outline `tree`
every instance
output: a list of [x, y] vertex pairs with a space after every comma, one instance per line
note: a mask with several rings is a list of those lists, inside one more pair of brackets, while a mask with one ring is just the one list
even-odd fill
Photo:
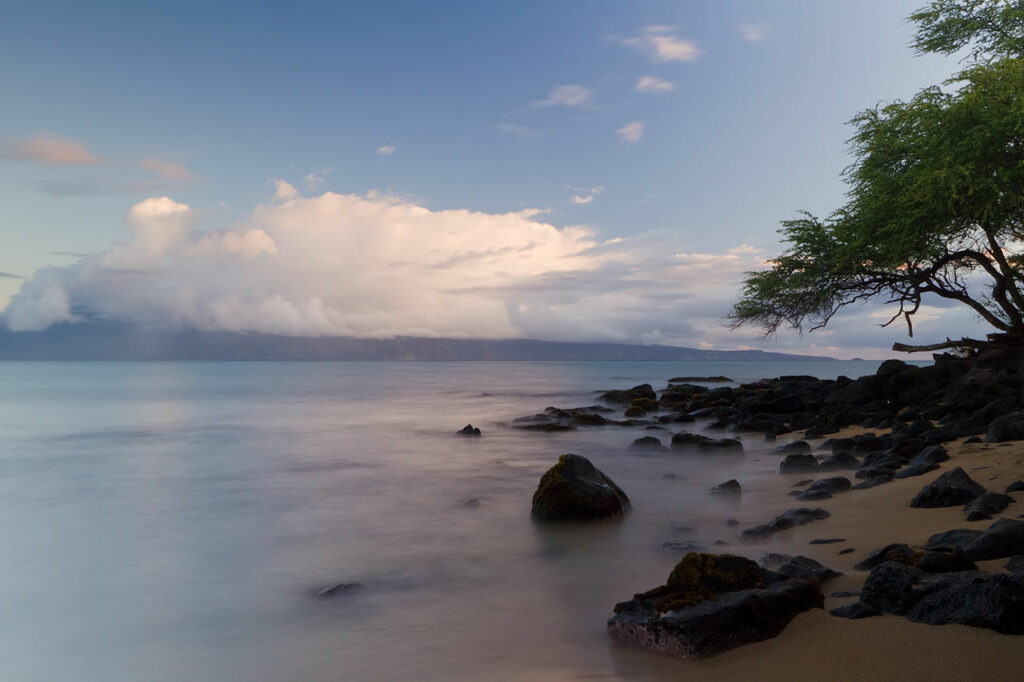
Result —
[[[820, 329], [841, 309], [856, 302], [878, 299], [897, 307], [886, 326], [902, 318], [913, 337], [913, 317], [926, 297], [935, 296], [968, 306], [997, 332], [989, 341], [1024, 346], [1024, 58], [1024, 0], [938, 0], [910, 17], [919, 24], [915, 45], [921, 51], [951, 53], [969, 47], [968, 66], [942, 87], [928, 87], [910, 100], [864, 110], [850, 122], [856, 131], [850, 141], [855, 161], [843, 174], [850, 187], [847, 204], [825, 219], [806, 214], [782, 223], [781, 235], [788, 248], [763, 271], [748, 273], [740, 297], [730, 316], [735, 325], [759, 325], [768, 337], [782, 327]], [[985, 345], [988, 341], [966, 340], [920, 347], [895, 344], [898, 350]]]

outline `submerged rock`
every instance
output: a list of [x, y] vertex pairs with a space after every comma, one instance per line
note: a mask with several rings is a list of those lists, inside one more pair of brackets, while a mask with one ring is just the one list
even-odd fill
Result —
[[715, 494], [737, 495], [741, 493], [742, 489], [740, 483], [735, 479], [731, 479], [712, 488], [711, 487], [711, 492]]
[[342, 583], [319, 589], [314, 592], [314, 598], [318, 600], [328, 600], [349, 595], [362, 590], [365, 587], [359, 583]]
[[645, 436], [635, 439], [628, 449], [632, 451], [661, 452], [667, 452], [668, 448], [662, 444], [661, 440], [653, 436]]
[[779, 469], [779, 473], [783, 474], [796, 473], [803, 473], [818, 470], [819, 466], [817, 458], [810, 454], [789, 454], [780, 464]]
[[771, 574], [750, 560], [737, 556], [690, 553], [677, 564], [666, 584], [615, 605], [615, 614], [608, 620], [608, 631], [613, 640], [621, 644], [680, 658], [707, 658], [744, 644], [769, 639], [779, 634], [796, 615], [812, 608], [822, 608], [824, 599], [817, 581], [785, 579], [769, 584], [767, 580]]
[[747, 529], [742, 532], [741, 537], [748, 540], [767, 537], [778, 531], [830, 517], [830, 513], [820, 508], [813, 509], [802, 507], [788, 510], [768, 523]]
[[478, 427], [473, 427], [472, 424], [468, 424], [460, 430], [456, 432], [457, 435], [464, 436], [481, 436], [481, 431]]
[[631, 506], [628, 497], [614, 482], [592, 464], [587, 458], [572, 453], [561, 456], [556, 464], [543, 475], [533, 496], [532, 513], [535, 518], [546, 520], [591, 520], [623, 515]]
[[619, 390], [608, 390], [599, 397], [608, 403], [627, 404], [631, 404], [636, 400], [640, 398], [648, 399], [652, 401], [657, 401], [657, 395], [650, 384], [642, 384], [629, 389]]

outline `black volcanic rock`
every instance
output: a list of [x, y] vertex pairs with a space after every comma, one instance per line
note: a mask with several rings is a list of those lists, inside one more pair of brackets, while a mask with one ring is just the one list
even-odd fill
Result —
[[690, 553], [679, 562], [664, 585], [637, 595], [631, 600], [617, 604], [607, 625], [610, 636], [620, 644], [675, 657], [698, 659], [707, 658], [744, 644], [768, 639], [778, 635], [795, 616], [809, 609], [822, 607], [824, 599], [817, 581], [784, 579], [768, 584], [765, 577], [770, 574], [748, 559], [734, 556]]
[[470, 424], [468, 424], [463, 428], [455, 433], [458, 435], [463, 436], [481, 436], [481, 431], [478, 427], [474, 427]]
[[543, 520], [591, 520], [623, 515], [629, 508], [631, 503], [625, 493], [609, 478], [584, 457], [572, 454], [561, 455], [556, 464], [543, 475], [533, 496], [532, 513], [535, 518]]
[[1013, 498], [1006, 494], [991, 492], [987, 492], [976, 498], [966, 505], [964, 509], [965, 516], [967, 521], [971, 521], [991, 519], [995, 515], [1002, 512], [1010, 504], [1016, 502]]
[[657, 401], [657, 395], [650, 384], [641, 384], [629, 389], [619, 390], [608, 390], [599, 397], [608, 403], [625, 404], [631, 404], [638, 399], [647, 399], [653, 401]]
[[985, 488], [969, 477], [962, 468], [958, 467], [943, 474], [932, 483], [924, 487], [911, 501], [910, 506], [920, 508], [930, 508], [956, 506], [966, 504], [985, 493]]

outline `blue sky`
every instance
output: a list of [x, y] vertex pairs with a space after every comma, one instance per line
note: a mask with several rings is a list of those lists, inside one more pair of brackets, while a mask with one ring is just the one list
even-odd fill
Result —
[[[164, 218], [191, 235], [263, 232], [276, 245], [235, 275], [244, 282], [173, 293], [191, 302], [171, 314], [178, 322], [207, 328], [246, 327], [245, 319], [203, 311], [199, 296], [265, 310], [269, 299], [305, 312], [319, 298], [331, 323], [266, 328], [304, 333], [487, 335], [488, 325], [459, 327], [484, 309], [505, 311], [490, 326], [498, 334], [737, 346], [756, 343], [750, 333], [730, 336], [714, 325], [731, 302], [729, 281], [698, 295], [705, 278], [679, 265], [725, 255], [727, 268], [740, 268], [777, 252], [776, 226], [801, 208], [824, 214], [842, 204], [848, 120], [862, 108], [911, 95], [953, 73], [956, 60], [915, 56], [907, 46], [914, 29], [904, 19], [922, 0], [733, 2], [587, 2], [95, 3], [5, 2], [0, 12], [0, 89], [8, 95], [0, 112], [1, 272], [28, 278], [46, 265], [72, 269], [29, 279], [0, 276], [0, 306], [25, 285], [23, 301], [34, 305], [60, 287], [69, 306], [129, 317], [145, 305], [105, 302], [123, 288], [169, 289], [174, 276], [205, 277], [192, 248], [163, 253], [165, 265], [125, 268], [150, 274], [124, 287], [95, 279], [110, 263], [79, 262], [82, 255], [109, 254], [115, 242], [130, 245]], [[467, 299], [463, 280], [501, 297], [465, 304], [438, 299], [436, 312], [407, 329], [393, 321], [355, 325], [352, 298], [362, 285], [396, 315], [403, 309], [401, 292], [378, 292], [373, 272], [402, 266], [379, 234], [434, 245], [437, 259], [406, 276], [410, 289], [442, 287]], [[304, 248], [340, 249], [337, 269], [373, 264], [360, 283], [345, 276], [343, 297], [325, 271], [302, 286], [280, 283], [303, 269], [265, 264], [290, 257], [278, 232], [316, 223], [323, 233], [305, 235]], [[469, 253], [510, 253], [552, 238], [547, 258], [590, 257], [575, 270], [492, 259], [475, 271], [452, 271], [445, 281], [417, 278]], [[890, 343], [894, 332], [851, 339], [785, 336], [763, 347], [808, 347], [866, 353]], [[389, 224], [354, 221], [352, 211], [391, 221], [382, 203], [429, 210], [433, 218], [406, 233]], [[589, 320], [611, 311], [602, 325], [559, 320], [571, 305]], [[659, 300], [666, 315], [703, 318], [704, 324], [658, 324]], [[508, 235], [492, 225], [497, 216], [525, 215]], [[664, 271], [657, 254], [688, 254]], [[549, 227], [545, 237], [523, 238], [535, 221]], [[74, 315], [27, 316], [29, 327]], [[588, 237], [568, 239], [558, 231], [577, 225]], [[493, 245], [473, 233], [489, 230], [505, 235]], [[486, 282], [485, 271], [512, 273], [513, 278]], [[672, 299], [671, 276], [688, 296]], [[339, 225], [362, 233], [338, 240]], [[362, 199], [339, 203], [324, 192]], [[450, 244], [442, 235], [466, 231]]]

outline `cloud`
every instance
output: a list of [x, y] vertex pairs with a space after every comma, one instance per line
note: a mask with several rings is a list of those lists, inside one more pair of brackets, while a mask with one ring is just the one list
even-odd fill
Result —
[[631, 47], [647, 55], [657, 63], [665, 63], [674, 61], [693, 62], [699, 59], [706, 51], [701, 48], [693, 41], [680, 38], [674, 34], [675, 28], [670, 26], [648, 26], [643, 29], [639, 35], [626, 38], [619, 38], [618, 42], [625, 46]]
[[652, 76], [640, 76], [635, 87], [635, 91], [640, 92], [668, 92], [674, 90], [676, 86], [672, 83]]
[[621, 141], [625, 143], [635, 143], [639, 142], [643, 139], [645, 127], [643, 121], [636, 121], [627, 124], [616, 131]]
[[12, 274], [13, 273], [0, 272], [0, 279], [25, 279], [24, 275]]
[[388, 156], [392, 155], [395, 151], [395, 147], [391, 145], [384, 145], [376, 148], [376, 154], [383, 156]]
[[296, 198], [299, 196], [298, 190], [291, 184], [286, 181], [279, 179], [274, 179], [272, 182], [275, 188], [275, 198], [284, 201]]
[[164, 196], [136, 203], [127, 214], [131, 231], [126, 240], [65, 267], [41, 268], [22, 284], [4, 314], [10, 330], [40, 330], [57, 323], [99, 318], [148, 325], [308, 336], [337, 335], [380, 338], [401, 335], [437, 337], [631, 341], [695, 345], [702, 340], [729, 347], [753, 338], [751, 333], [722, 339], [722, 319], [745, 271], [762, 266], [764, 257], [756, 249], [734, 249], [719, 255], [678, 248], [678, 233], [650, 234], [635, 238], [601, 241], [585, 226], [555, 227], [535, 210], [496, 214], [459, 209], [431, 210], [402, 198], [325, 193], [308, 197], [289, 191], [280, 180], [276, 198], [255, 208], [238, 223], [221, 230], [196, 229], [197, 210]]
[[193, 177], [192, 173], [182, 165], [153, 158], [141, 160], [138, 165], [141, 168], [151, 171], [165, 181], [183, 183], [192, 181]]
[[596, 186], [588, 188], [576, 187], [568, 186], [567, 189], [576, 192], [569, 200], [574, 204], [581, 205], [591, 203], [597, 195], [603, 193], [605, 186]]
[[539, 132], [522, 125], [511, 123], [504, 122], [496, 124], [496, 127], [499, 131], [513, 135], [522, 138], [530, 138], [539, 136]]
[[743, 23], [739, 25], [740, 34], [745, 41], [752, 42], [760, 42], [765, 40], [771, 28], [771, 23]]
[[554, 87], [546, 98], [532, 103], [530, 108], [539, 108], [559, 106], [574, 107], [583, 107], [592, 103], [593, 91], [581, 85], [574, 85], [563, 85]]
[[317, 172], [308, 173], [303, 179], [303, 183], [310, 189], [315, 189], [325, 184], [327, 177], [333, 170], [332, 168], [325, 168]]
[[82, 144], [76, 141], [50, 136], [38, 136], [33, 138], [8, 140], [0, 154], [0, 158], [29, 161], [52, 166], [84, 165], [89, 166], [99, 165], [103, 163], [102, 159], [93, 154]]

